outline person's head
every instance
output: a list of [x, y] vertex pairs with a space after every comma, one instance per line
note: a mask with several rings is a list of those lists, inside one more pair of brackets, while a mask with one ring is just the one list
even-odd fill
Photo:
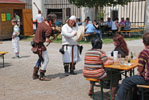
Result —
[[15, 16], [19, 14], [17, 13], [16, 11], [14, 14]]
[[129, 52], [126, 42], [123, 37], [122, 35], [118, 34], [116, 34], [113, 38], [113, 43], [115, 46], [116, 47], [120, 47], [125, 53], [127, 56], [129, 53]]
[[118, 20], [120, 19], [116, 18], [113, 20], [118, 22]]
[[78, 18], [77, 17], [76, 22], [80, 22], [80, 18]]
[[149, 46], [149, 32], [145, 32], [147, 33], [143, 34], [143, 42], [145, 46]]
[[124, 21], [124, 18], [122, 16], [121, 21]]
[[76, 16], [71, 16], [68, 20], [68, 22], [67, 22], [70, 27], [73, 27], [75, 25], [76, 21]]
[[97, 23], [97, 21], [95, 20], [93, 20], [93, 24], [96, 25]]
[[89, 21], [90, 19], [90, 17], [88, 15], [86, 19]]
[[107, 21], [110, 22], [111, 20], [110, 16], [109, 18], [108, 16]]
[[57, 18], [57, 15], [53, 13], [50, 13], [49, 15], [48, 13], [47, 20], [49, 23], [51, 20], [51, 23], [55, 23]]
[[17, 24], [17, 20], [15, 18], [11, 20], [11, 22], [13, 26]]
[[100, 18], [100, 21], [104, 21], [104, 18]]
[[38, 14], [41, 14], [41, 10], [38, 10]]
[[102, 40], [100, 38], [96, 37], [94, 38], [93, 38], [91, 42], [92, 46], [92, 49], [102, 49]]
[[86, 18], [84, 22], [87, 23], [88, 23], [89, 20]]
[[127, 21], [131, 20], [127, 17], [126, 20]]

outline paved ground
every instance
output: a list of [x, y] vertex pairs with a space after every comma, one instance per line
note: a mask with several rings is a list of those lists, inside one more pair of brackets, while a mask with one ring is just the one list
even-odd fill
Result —
[[[46, 81], [32, 80], [32, 71], [35, 63], [38, 57], [34, 54], [31, 51], [31, 47], [29, 42], [20, 41], [20, 51], [21, 58], [19, 59], [13, 59], [11, 58], [15, 55], [12, 51], [11, 45], [11, 41], [3, 41], [3, 44], [0, 44], [0, 51], [8, 51], [9, 53], [5, 55], [5, 68], [2, 68], [2, 59], [0, 59], [0, 100], [91, 100], [91, 98], [87, 95], [88, 91], [88, 87], [89, 85], [88, 81], [84, 78], [82, 74], [83, 64], [83, 60], [76, 65], [76, 69], [77, 75], [71, 75], [67, 77], [66, 78], [63, 72], [63, 67], [61, 58], [61, 54], [58, 51], [61, 46], [61, 44], [55, 43], [50, 44], [48, 47], [49, 59], [49, 63], [47, 69], [46, 75], [53, 79], [50, 81]], [[136, 40], [134, 41], [128, 41], [128, 46], [130, 49], [130, 51], [134, 51], [138, 54], [143, 48], [142, 40]], [[114, 47], [113, 44], [106, 44], [103, 46], [103, 50], [107, 52], [112, 51]], [[91, 48], [91, 45], [87, 44], [83, 44], [84, 48], [83, 50], [82, 59], [83, 59], [85, 51], [86, 51]], [[96, 97], [99, 100], [100, 88], [98, 87], [95, 89]], [[107, 94], [108, 90], [104, 90], [105, 92], [105, 98], [109, 98], [109, 95]]]

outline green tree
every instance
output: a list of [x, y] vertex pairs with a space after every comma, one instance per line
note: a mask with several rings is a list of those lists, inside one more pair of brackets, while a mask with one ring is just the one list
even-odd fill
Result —
[[98, 13], [98, 9], [99, 5], [101, 7], [107, 6], [111, 6], [122, 5], [122, 6], [128, 4], [126, 3], [133, 1], [131, 0], [68, 0], [70, 3], [76, 5], [78, 7], [87, 7], [92, 8], [90, 7], [95, 7], [95, 12], [96, 16], [95, 14], [97, 20], [97, 16], [98, 14], [97, 11]]

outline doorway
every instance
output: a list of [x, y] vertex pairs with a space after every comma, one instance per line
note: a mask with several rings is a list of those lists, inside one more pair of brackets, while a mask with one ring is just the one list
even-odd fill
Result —
[[14, 14], [16, 13], [20, 18], [20, 36], [24, 35], [23, 26], [23, 20], [22, 9], [14, 9], [13, 12], [13, 18], [15, 18]]
[[47, 14], [53, 13], [57, 15], [57, 20], [62, 22], [62, 9], [48, 9], [47, 12]]

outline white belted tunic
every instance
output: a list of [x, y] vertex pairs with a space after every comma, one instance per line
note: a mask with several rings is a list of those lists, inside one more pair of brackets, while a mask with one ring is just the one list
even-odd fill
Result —
[[77, 37], [73, 35], [76, 33], [77, 29], [76, 28], [72, 28], [67, 24], [65, 24], [62, 28], [62, 33], [61, 31], [62, 39], [62, 45], [64, 45], [64, 49], [65, 53], [62, 55], [62, 59], [64, 63], [71, 63], [72, 61], [72, 45], [74, 45], [73, 50], [73, 62], [77, 62], [80, 61], [80, 53], [78, 47]]

